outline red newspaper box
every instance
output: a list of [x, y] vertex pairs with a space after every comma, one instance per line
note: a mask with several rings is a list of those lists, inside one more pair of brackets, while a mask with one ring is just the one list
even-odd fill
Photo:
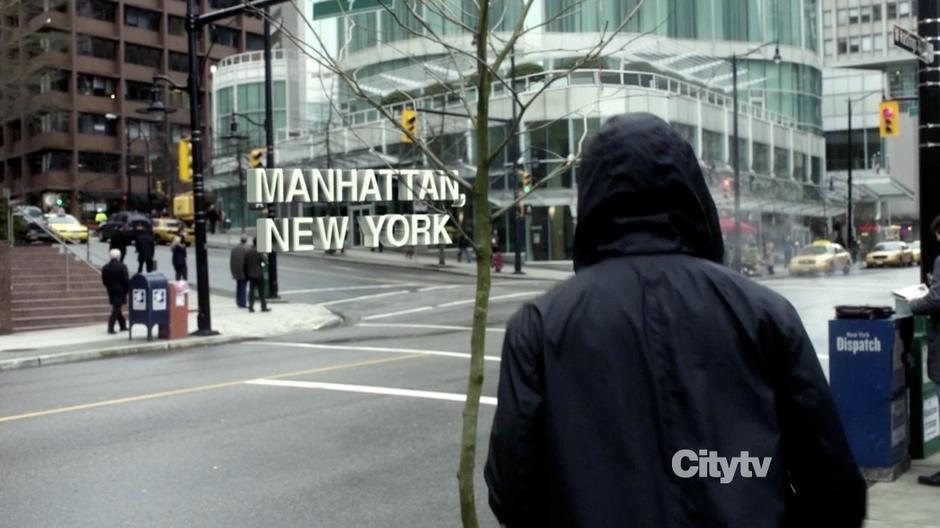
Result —
[[159, 337], [163, 339], [178, 339], [188, 337], [188, 316], [189, 310], [188, 306], [189, 286], [186, 281], [169, 281], [168, 286], [168, 324], [164, 325], [160, 325], [159, 333]]

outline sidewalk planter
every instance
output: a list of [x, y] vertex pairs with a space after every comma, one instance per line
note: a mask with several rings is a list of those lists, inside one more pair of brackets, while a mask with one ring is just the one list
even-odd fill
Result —
[[166, 276], [161, 273], [152, 272], [135, 274], [130, 280], [129, 311], [129, 339], [132, 339], [133, 324], [144, 324], [147, 329], [147, 335], [148, 341], [152, 340], [152, 334], [153, 326], [159, 324], [164, 325], [168, 323], [168, 282]]
[[908, 394], [903, 356], [905, 349], [904, 331], [913, 323], [911, 317], [891, 317], [882, 319], [837, 319], [829, 321], [830, 385], [855, 460], [867, 480], [892, 481], [909, 468]]

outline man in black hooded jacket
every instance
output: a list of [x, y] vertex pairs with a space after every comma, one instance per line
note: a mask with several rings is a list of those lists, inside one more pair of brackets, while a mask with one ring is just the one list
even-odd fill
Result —
[[490, 505], [505, 526], [613, 527], [860, 527], [865, 514], [866, 486], [855, 464], [819, 361], [794, 308], [783, 297], [721, 266], [723, 247], [716, 210], [691, 146], [665, 122], [651, 114], [628, 114], [608, 120], [589, 142], [579, 170], [578, 220], [574, 243], [575, 276], [542, 297], [523, 306], [509, 321], [504, 343], [496, 409], [485, 473]]

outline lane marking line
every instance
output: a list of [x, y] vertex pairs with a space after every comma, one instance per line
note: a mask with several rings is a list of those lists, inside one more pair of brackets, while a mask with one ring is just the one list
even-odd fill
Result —
[[409, 286], [415, 286], [415, 283], [410, 283], [406, 284], [393, 284], [346, 286], [334, 287], [316, 288], [281, 291], [278, 293], [287, 295], [296, 294], [310, 293], [331, 292], [337, 291], [358, 290], [380, 289], [399, 288]]
[[[544, 292], [536, 291], [527, 291], [523, 292], [520, 292], [498, 296], [489, 297], [489, 302], [492, 303], [508, 299], [525, 296], [539, 295]], [[434, 308], [442, 308], [474, 303], [476, 298], [450, 302], [437, 305]]]
[[474, 284], [450, 284], [448, 285], [443, 285], [433, 286], [421, 288], [415, 291], [421, 292], [425, 292], [446, 289], [458, 288], [459, 287], [468, 286], [472, 287]]
[[[285, 380], [258, 379], [244, 382], [245, 384], [284, 387], [314, 389], [380, 395], [385, 395], [462, 402], [466, 401], [466, 394], [451, 393], [384, 387], [331, 383]], [[486, 405], [497, 405], [496, 397], [480, 396], [480, 403]]]
[[334, 266], [330, 266], [331, 268], [346, 271], [355, 272], [356, 270], [355, 269], [350, 267], [340, 266], [332, 265]]
[[[262, 344], [274, 346], [315, 349], [320, 350], [337, 350], [392, 353], [403, 354], [421, 354], [429, 356], [436, 356], [468, 359], [472, 356], [468, 353], [421, 349], [365, 346], [332, 344], [304, 343], [273, 341], [264, 340], [262, 341], [244, 342], [239, 344], [243, 346]], [[497, 356], [484, 355], [484, 360], [496, 362], [500, 362], [501, 358]]]
[[[135, 396], [56, 408], [40, 411], [0, 417], [0, 423], [97, 408], [135, 402], [207, 391], [241, 385], [247, 382], [258, 378], [245, 379], [179, 389], [149, 393]], [[264, 376], [267, 379], [277, 379], [367, 366], [422, 357], [424, 354], [412, 354], [388, 358], [380, 358], [340, 364], [303, 370]]]
[[361, 318], [363, 320], [370, 320], [379, 319], [401, 315], [425, 311], [435, 308], [431, 306], [424, 306], [426, 307], [421, 307], [399, 311], [389, 313], [369, 315]]
[[396, 295], [407, 294], [409, 290], [398, 290], [400, 291], [388, 292], [359, 296], [318, 303], [319, 306], [328, 306], [345, 303], [378, 298]]
[[[463, 326], [427, 324], [417, 324], [395, 323], [359, 323], [355, 326], [368, 327], [404, 328], [429, 329], [454, 330], [459, 331], [471, 331], [473, 327]], [[487, 327], [485, 331], [498, 332], [505, 332], [505, 328]]]

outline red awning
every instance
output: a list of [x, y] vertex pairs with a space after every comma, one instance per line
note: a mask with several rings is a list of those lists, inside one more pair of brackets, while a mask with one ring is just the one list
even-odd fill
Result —
[[[720, 218], [720, 226], [723, 233], [733, 233], [735, 228], [735, 222], [733, 218]], [[740, 222], [740, 232], [744, 234], [756, 234], [756, 229], [751, 225], [744, 222]]]

